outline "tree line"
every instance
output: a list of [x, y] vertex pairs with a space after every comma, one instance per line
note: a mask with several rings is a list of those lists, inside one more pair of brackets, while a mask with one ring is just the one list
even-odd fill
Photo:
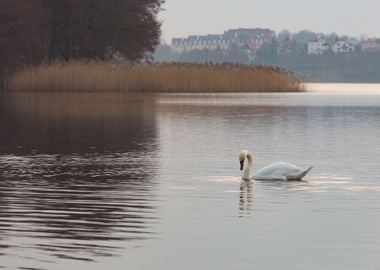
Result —
[[148, 56], [154, 52], [154, 48], [159, 43], [160, 33], [160, 23], [157, 19], [157, 15], [164, 1], [160, 0], [0, 0], [0, 65], [3, 69], [28, 64], [37, 64], [55, 61], [85, 60], [89, 59], [106, 60], [118, 58], [129, 60], [137, 60]]

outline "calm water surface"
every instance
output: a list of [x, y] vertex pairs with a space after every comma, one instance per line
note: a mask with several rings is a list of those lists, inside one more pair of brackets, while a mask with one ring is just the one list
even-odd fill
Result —
[[[296, 94], [150, 95], [104, 94], [24, 93], [1, 95], [0, 102], [0, 269], [119, 269], [351, 269], [380, 269], [380, 86], [311, 85], [309, 93]], [[314, 168], [303, 182], [241, 182], [238, 155], [242, 148], [255, 152], [255, 169], [275, 161], [286, 161], [305, 167], [313, 164]]]

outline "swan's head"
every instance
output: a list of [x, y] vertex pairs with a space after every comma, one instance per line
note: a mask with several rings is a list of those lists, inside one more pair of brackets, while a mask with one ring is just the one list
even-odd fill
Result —
[[250, 157], [251, 153], [250, 152], [246, 150], [242, 150], [239, 155], [240, 169], [242, 171], [244, 167], [244, 162], [246, 158]]

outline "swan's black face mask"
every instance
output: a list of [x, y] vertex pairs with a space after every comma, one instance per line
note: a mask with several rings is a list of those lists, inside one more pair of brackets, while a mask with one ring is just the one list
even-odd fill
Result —
[[244, 161], [240, 161], [240, 170], [242, 171], [244, 167]]

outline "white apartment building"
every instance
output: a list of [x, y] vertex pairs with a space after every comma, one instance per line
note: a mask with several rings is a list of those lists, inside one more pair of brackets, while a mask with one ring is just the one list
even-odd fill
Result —
[[270, 43], [274, 36], [274, 32], [268, 29], [264, 29], [256, 28], [248, 29], [241, 28], [237, 29], [232, 29], [224, 32], [224, 34], [218, 35], [196, 35], [190, 36], [186, 38], [173, 38], [171, 46], [173, 50], [179, 53], [200, 49], [214, 50], [219, 49], [226, 50], [235, 45], [239, 47], [250, 46], [260, 46], [265, 43]]
[[172, 38], [172, 46], [173, 50], [179, 53], [190, 51], [198, 49], [201, 50], [206, 49], [210, 50], [223, 49], [228, 49], [230, 45], [231, 41], [223, 37], [223, 35], [208, 35], [204, 36], [190, 36], [187, 38]]

